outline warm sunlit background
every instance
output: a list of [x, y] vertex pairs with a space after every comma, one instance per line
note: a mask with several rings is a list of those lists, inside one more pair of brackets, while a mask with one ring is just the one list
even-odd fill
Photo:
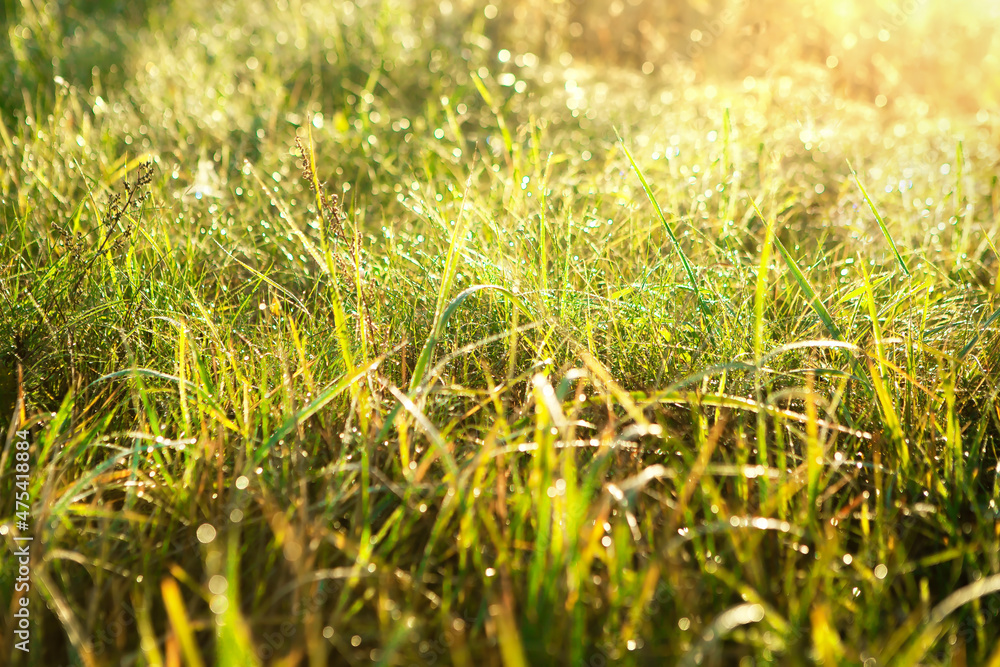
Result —
[[[807, 664], [998, 665], [997, 564], [1000, 290], [1000, 0], [168, 0], [4, 0], [0, 19], [0, 425], [21, 395], [30, 432], [33, 541], [46, 551], [32, 562], [33, 665], [87, 664], [192, 665], [338, 664], [501, 665]], [[0, 475], [0, 520], [15, 513], [14, 475]], [[0, 664], [11, 631], [0, 614]], [[0, 590], [14, 581], [0, 559]]]
[[[726, 80], [748, 84], [762, 78], [815, 92], [817, 103], [845, 97], [908, 113], [914, 105], [928, 104], [926, 112], [986, 114], [1000, 105], [1000, 3], [983, 0], [684, 0], [408, 0], [398, 2], [396, 44], [379, 46], [377, 38], [364, 30], [352, 35], [355, 17], [386, 10], [375, 0], [356, 0], [323, 6], [300, 0], [282, 1], [234, 16], [232, 5], [224, 4], [200, 14], [197, 3], [160, 3], [93, 0], [84, 3], [65, 1], [27, 4], [19, 12], [0, 6], [0, 19], [18, 18], [9, 28], [11, 53], [0, 55], [6, 75], [0, 78], [0, 108], [9, 109], [58, 76], [72, 83], [90, 85], [95, 73], [99, 83], [114, 86], [151, 73], [147, 61], [165, 74], [170, 68], [163, 57], [181, 44], [156, 44], [157, 25], [235, 20], [244, 26], [240, 35], [215, 34], [198, 37], [224, 75], [232, 55], [241, 68], [260, 49], [297, 52], [313, 71], [322, 59], [331, 64], [370, 57], [394, 59], [397, 66], [427, 65], [419, 35], [435, 40], [438, 49], [466, 50], [472, 66], [481, 52], [510, 52], [509, 68], [527, 79], [538, 65], [620, 67], [643, 73], [653, 82], [693, 84]], [[219, 74], [183, 69], [184, 86], [199, 87]], [[121, 32], [122, 25], [150, 29], [142, 40]], [[336, 33], [351, 52], [341, 53], [331, 40]], [[285, 72], [293, 89], [301, 72]], [[295, 34], [277, 43], [274, 38], [289, 29]]]
[[[497, 38], [513, 52], [539, 51], [543, 57], [568, 53], [592, 62], [630, 65], [654, 76], [668, 65], [680, 63], [690, 68], [689, 77], [761, 77], [815, 66], [817, 77], [828, 76], [835, 91], [884, 105], [908, 94], [926, 95], [934, 104], [974, 112], [996, 106], [1000, 89], [1000, 39], [996, 38], [1000, 17], [1000, 3], [978, 0], [951, 2], [947, 0], [696, 0], [677, 2], [658, 0], [548, 0], [544, 2], [501, 2], [486, 9]], [[446, 11], [460, 6], [478, 7], [482, 3], [445, 0], [440, 6]]]

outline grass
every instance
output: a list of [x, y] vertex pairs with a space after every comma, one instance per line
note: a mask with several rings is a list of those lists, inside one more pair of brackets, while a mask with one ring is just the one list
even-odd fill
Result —
[[[18, 535], [32, 535], [30, 653], [15, 650], [14, 625], [5, 619], [0, 644], [5, 662], [26, 665], [536, 665], [785, 664], [1000, 665], [999, 445], [1000, 273], [997, 88], [984, 74], [1000, 55], [983, 32], [990, 6], [916, 3], [907, 11], [842, 3], [779, 3], [756, 14], [739, 4], [613, 3], [609, 10], [601, 3], [487, 5], [477, 2], [230, 3], [211, 8], [180, 0], [168, 6], [8, 2], [1, 17], [10, 48], [0, 50], [0, 397], [5, 427], [0, 465], [0, 534], [11, 550]], [[16, 558], [2, 557], [0, 588], [15, 604]], [[16, 492], [29, 493], [28, 530], [17, 529]]]

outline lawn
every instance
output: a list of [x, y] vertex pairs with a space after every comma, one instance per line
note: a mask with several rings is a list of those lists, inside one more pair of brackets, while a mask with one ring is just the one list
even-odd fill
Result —
[[0, 11], [0, 494], [0, 664], [40, 666], [547, 665], [1000, 665], [1000, 68], [1000, 11], [990, 2], [659, 1], [237, 0], [227, 3], [9, 0]]

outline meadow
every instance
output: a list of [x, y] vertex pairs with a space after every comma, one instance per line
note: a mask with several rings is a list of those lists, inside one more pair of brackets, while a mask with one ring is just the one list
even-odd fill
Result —
[[11, 0], [0, 8], [0, 486], [0, 664], [36, 666], [607, 665], [1000, 665], [1000, 78], [1000, 11], [989, 2], [725, 1], [241, 0], [223, 3]]

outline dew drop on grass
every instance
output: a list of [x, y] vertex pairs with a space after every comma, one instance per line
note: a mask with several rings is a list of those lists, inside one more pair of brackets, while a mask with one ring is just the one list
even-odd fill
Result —
[[196, 532], [197, 539], [204, 544], [209, 544], [215, 539], [217, 532], [215, 528], [211, 524], [205, 523], [200, 525]]
[[223, 575], [213, 575], [209, 581], [209, 590], [215, 595], [223, 595], [226, 591], [228, 587], [228, 580]]
[[222, 595], [215, 595], [211, 598], [210, 607], [213, 612], [218, 615], [223, 614], [228, 608], [228, 599]]

